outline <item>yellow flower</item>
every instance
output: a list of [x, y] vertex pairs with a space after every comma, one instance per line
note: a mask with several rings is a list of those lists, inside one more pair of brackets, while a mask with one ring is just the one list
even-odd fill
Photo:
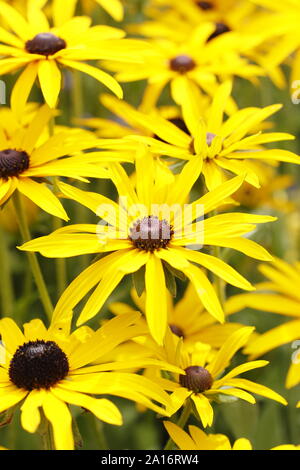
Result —
[[[153, 137], [153, 133], [143, 122], [144, 113], [151, 114], [152, 117], [161, 116], [179, 127], [183, 125], [183, 130], [188, 131], [181, 116], [178, 106], [164, 106], [157, 108], [153, 107], [153, 103], [156, 98], [149, 93], [145, 93], [142, 101], [137, 111], [132, 105], [109, 94], [102, 94], [99, 98], [101, 105], [114, 114], [114, 118], [108, 118], [94, 117], [75, 120], [75, 124], [85, 126], [94, 130], [99, 137], [118, 139], [129, 135], [136, 134]], [[122, 150], [125, 151], [128, 142], [123, 140], [117, 141], [116, 139], [113, 143], [118, 152]], [[203, 99], [199, 105], [203, 111], [207, 108], [207, 100], [204, 96]], [[102, 141], [103, 145], [109, 149], [111, 143]], [[129, 148], [129, 154], [133, 151]]]
[[[197, 342], [208, 344], [215, 349], [219, 349], [228, 337], [235, 331], [241, 327], [241, 324], [231, 322], [220, 324], [206, 311], [201, 303], [192, 283], [189, 283], [182, 298], [175, 303], [170, 293], [167, 293], [168, 317], [168, 325], [173, 333], [182, 339], [185, 346], [190, 352]], [[114, 302], [110, 304], [109, 309], [116, 315], [137, 311], [129, 305], [121, 302]], [[139, 298], [135, 289], [131, 289], [131, 295], [132, 299], [139, 311], [145, 313], [145, 305], [146, 301], [144, 292]], [[223, 308], [226, 314], [226, 302]]]
[[255, 228], [255, 224], [276, 220], [272, 217], [256, 215], [238, 214], [223, 214], [203, 219], [204, 215], [216, 208], [241, 185], [243, 178], [239, 177], [233, 179], [189, 205], [185, 204], [192, 187], [197, 180], [201, 171], [202, 163], [200, 159], [194, 159], [186, 164], [181, 173], [174, 177], [166, 167], [154, 166], [154, 159], [142, 148], [136, 159], [136, 189], [120, 164], [111, 164], [111, 176], [120, 196], [120, 205], [99, 194], [85, 192], [62, 183], [58, 186], [66, 197], [73, 199], [87, 207], [103, 219], [98, 225], [71, 225], [58, 230], [48, 236], [39, 238], [23, 245], [21, 250], [38, 251], [46, 257], [67, 257], [90, 253], [101, 253], [114, 252], [103, 257], [85, 270], [74, 280], [61, 297], [54, 312], [54, 318], [62, 318], [67, 304], [71, 310], [93, 288], [97, 286], [85, 306], [77, 323], [82, 324], [97, 314], [109, 296], [126, 274], [139, 272], [140, 276], [145, 283], [146, 297], [146, 316], [151, 334], [158, 343], [162, 344], [167, 324], [166, 271], [181, 272], [194, 284], [196, 291], [206, 310], [219, 321], [224, 321], [224, 314], [215, 290], [203, 272], [195, 263], [208, 269], [229, 283], [246, 290], [252, 290], [251, 284], [229, 265], [216, 257], [197, 250], [205, 245], [212, 245], [234, 248], [252, 257], [265, 260], [272, 259], [265, 249], [242, 236]]
[[295, 204], [289, 200], [287, 190], [289, 188], [294, 184], [294, 180], [293, 176], [286, 174], [278, 174], [277, 169], [262, 162], [256, 162], [256, 169], [261, 185], [259, 189], [250, 184], [245, 182], [233, 196], [234, 201], [235, 200], [243, 206], [253, 210], [259, 208], [269, 208], [287, 213], [295, 209]]
[[98, 68], [83, 62], [87, 60], [108, 59], [129, 62], [139, 62], [138, 53], [140, 42], [123, 38], [125, 34], [122, 30], [103, 25], [91, 26], [91, 19], [87, 17], [81, 17], [65, 18], [65, 2], [56, 2], [56, 7], [53, 12], [54, 27], [50, 26], [47, 18], [40, 7], [34, 2], [28, 3], [27, 20], [16, 10], [5, 2], [0, 2], [0, 15], [9, 25], [11, 32], [0, 26], [0, 41], [6, 45], [0, 45], [0, 53], [2, 57], [0, 61], [0, 74], [5, 74], [26, 67], [17, 81], [12, 92], [12, 107], [20, 112], [28, 97], [31, 89], [38, 76], [43, 96], [50, 107], [55, 107], [61, 87], [61, 72], [58, 65], [80, 71], [90, 75], [105, 85], [118, 96], [122, 98], [122, 89], [115, 79]]
[[232, 86], [231, 82], [226, 82], [218, 88], [210, 108], [205, 119], [189, 91], [182, 88], [181, 95], [183, 118], [188, 132], [184, 132], [176, 126], [160, 117], [143, 116], [136, 111], [128, 116], [137, 120], [158, 136], [160, 140], [141, 136], [134, 136], [130, 138], [148, 144], [153, 153], [186, 160], [197, 158], [203, 159], [203, 173], [208, 190], [213, 189], [226, 180], [227, 171], [239, 175], [245, 175], [245, 180], [256, 187], [260, 186], [259, 177], [261, 171], [256, 166], [255, 160], [270, 161], [280, 161], [300, 164], [300, 156], [288, 151], [279, 149], [265, 149], [262, 144], [285, 140], [294, 140], [291, 134], [256, 131], [263, 121], [276, 112], [281, 109], [281, 105], [273, 105], [262, 109], [253, 107], [239, 110], [230, 116], [226, 121], [222, 118], [231, 93]]
[[284, 405], [288, 404], [285, 399], [269, 388], [238, 376], [248, 371], [268, 365], [268, 361], [255, 361], [243, 363], [224, 374], [236, 352], [246, 344], [255, 329], [251, 327], [244, 327], [239, 329], [227, 338], [220, 350], [210, 358], [210, 348], [200, 343], [196, 345], [191, 355], [181, 346], [179, 338], [167, 330], [164, 347], [158, 350], [158, 358], [170, 363], [176, 365], [185, 371], [185, 375], [174, 375], [174, 381], [156, 378], [157, 383], [163, 386], [172, 393], [171, 397], [172, 403], [168, 411], [170, 415], [176, 412], [183, 406], [190, 404], [195, 408], [204, 427], [211, 426], [213, 422], [214, 411], [211, 402], [222, 399], [222, 395], [244, 400], [252, 404], [256, 403], [253, 393], [272, 399]]
[[[220, 450], [224, 451], [233, 450], [253, 450], [251, 442], [248, 439], [242, 438], [236, 440], [232, 446], [227, 436], [220, 434], [207, 434], [199, 428], [192, 425], [188, 427], [190, 433], [188, 433], [172, 422], [165, 421], [164, 426], [172, 439], [180, 450]], [[297, 446], [293, 445], [281, 445], [273, 448], [270, 450], [300, 450], [300, 445]]]
[[156, 89], [157, 99], [166, 85], [170, 84], [172, 97], [176, 103], [180, 104], [182, 89], [188, 88], [196, 96], [200, 89], [206, 94], [213, 96], [218, 86], [218, 80], [223, 82], [225, 78], [236, 76], [248, 79], [259, 76], [264, 74], [263, 70], [259, 67], [250, 63], [246, 58], [241, 57], [240, 53], [234, 49], [235, 41], [228, 43], [225, 35], [220, 36], [217, 41], [207, 41], [213, 33], [216, 26], [212, 23], [205, 23], [191, 30], [188, 40], [179, 44], [175, 41], [168, 39], [161, 39], [149, 41], [149, 50], [140, 53], [144, 60], [142, 64], [126, 64], [126, 68], [121, 62], [105, 61], [104, 65], [111, 71], [117, 72], [116, 79], [121, 82], [128, 82], [140, 80], [148, 80], [148, 87]]
[[[265, 8], [268, 12], [268, 21], [266, 27], [266, 22], [261, 21], [257, 23], [257, 27], [263, 27], [265, 31], [265, 35], [270, 44], [268, 49], [269, 53], [264, 56], [264, 63], [267, 68], [273, 68], [287, 61], [292, 63], [292, 71], [291, 82], [299, 80], [300, 60], [300, 41], [298, 33], [298, 28], [300, 17], [300, 3], [296, 0], [284, 0], [280, 2], [275, 2], [271, 0], [252, 0], [252, 2]], [[293, 53], [296, 53], [294, 57], [291, 57]]]
[[[166, 406], [169, 402], [168, 395], [157, 385], [144, 377], [129, 373], [118, 371], [126, 368], [126, 364], [113, 361], [106, 364], [101, 358], [135, 334], [136, 315], [125, 315], [108, 322], [101, 328], [95, 332], [84, 327], [70, 334], [69, 321], [59, 324], [52, 324], [48, 330], [38, 318], [24, 325], [24, 334], [11, 318], [0, 319], [0, 330], [2, 338], [0, 373], [0, 412], [7, 410], [21, 402], [21, 422], [24, 429], [31, 433], [36, 432], [41, 420], [39, 408], [42, 408], [46, 418], [52, 425], [55, 447], [60, 450], [73, 450], [72, 416], [67, 405], [75, 405], [89, 410], [100, 420], [116, 425], [122, 425], [122, 417], [117, 407], [108, 398], [95, 398], [91, 395], [111, 395], [130, 399], [157, 412], [165, 414], [165, 410], [158, 405]], [[97, 360], [98, 366], [90, 365]]]
[[[245, 349], [245, 353], [250, 355], [252, 359], [259, 357], [280, 346], [300, 339], [300, 296], [299, 292], [300, 272], [300, 263], [289, 264], [281, 259], [277, 258], [272, 262], [273, 266], [261, 265], [259, 270], [270, 280], [257, 285], [257, 294], [248, 296], [240, 295], [233, 297], [229, 302], [230, 308], [236, 311], [247, 307], [288, 317], [292, 319], [272, 329], [261, 335], [249, 344]], [[287, 375], [286, 382], [287, 389], [293, 387], [300, 383], [300, 367], [298, 355], [298, 341], [295, 348], [291, 350], [292, 362]]]
[[69, 129], [61, 131], [49, 138], [45, 138], [44, 130], [53, 115], [53, 111], [46, 104], [37, 110], [27, 125], [20, 124], [12, 112], [6, 112], [7, 119], [0, 122], [0, 205], [4, 204], [13, 194], [17, 190], [45, 211], [68, 221], [68, 216], [59, 200], [52, 192], [43, 181], [44, 178], [55, 176], [69, 177], [82, 180], [86, 177], [108, 177], [108, 173], [104, 167], [96, 167], [97, 159], [95, 152], [85, 155], [84, 159], [79, 155], [66, 158], [60, 158], [69, 154], [75, 154], [84, 149], [92, 148], [95, 144], [96, 139], [85, 131], [76, 129]]

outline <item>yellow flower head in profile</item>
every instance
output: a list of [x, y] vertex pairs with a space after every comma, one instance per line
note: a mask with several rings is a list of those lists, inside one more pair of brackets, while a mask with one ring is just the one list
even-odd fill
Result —
[[[70, 129], [60, 131], [50, 138], [45, 137], [45, 131], [48, 123], [53, 115], [53, 111], [47, 105], [43, 105], [34, 112], [29, 123], [23, 124], [18, 121], [12, 111], [6, 109], [5, 114], [7, 119], [1, 120], [0, 127], [0, 205], [4, 204], [13, 194], [17, 190], [45, 211], [68, 221], [68, 217], [61, 203], [44, 182], [44, 178], [55, 176], [69, 177], [81, 180], [86, 177], [109, 177], [106, 170], [91, 163], [87, 156], [85, 161], [80, 155], [67, 157], [68, 154], [75, 154], [84, 149], [93, 148], [96, 139], [84, 130]], [[90, 157], [93, 162], [95, 157]]]
[[[251, 442], [247, 439], [243, 438], [237, 439], [232, 446], [228, 437], [221, 434], [206, 434], [204, 431], [197, 427], [192, 425], [188, 427], [189, 433], [186, 432], [174, 423], [167, 421], [163, 423], [170, 436], [180, 450], [221, 450], [225, 451], [232, 450], [253, 450]], [[270, 450], [300, 450], [300, 446], [290, 445], [281, 445], [273, 448]]]
[[136, 158], [136, 188], [120, 164], [110, 164], [111, 176], [121, 198], [119, 204], [99, 194], [83, 191], [62, 183], [58, 185], [64, 195], [89, 208], [103, 220], [97, 225], [82, 224], [67, 226], [47, 236], [29, 242], [21, 246], [21, 250], [38, 251], [47, 257], [65, 257], [76, 256], [87, 253], [110, 253], [91, 265], [74, 280], [61, 297], [54, 312], [54, 319], [62, 318], [67, 307], [71, 309], [93, 288], [97, 286], [87, 302], [78, 320], [78, 324], [82, 324], [97, 314], [109, 296], [126, 274], [138, 273], [145, 283], [146, 299], [146, 315], [151, 334], [158, 343], [162, 344], [167, 324], [167, 308], [166, 271], [183, 273], [193, 284], [199, 297], [207, 311], [220, 322], [224, 321], [224, 313], [214, 288], [199, 266], [206, 268], [229, 283], [241, 289], [252, 290], [251, 284], [233, 268], [218, 258], [206, 253], [202, 246], [212, 245], [233, 248], [257, 259], [268, 260], [272, 259], [265, 249], [243, 236], [254, 229], [256, 224], [273, 221], [274, 217], [233, 213], [207, 217], [208, 213], [224, 203], [224, 200], [237, 190], [243, 182], [242, 176], [235, 178], [190, 204], [186, 204], [192, 187], [199, 177], [202, 165], [201, 159], [194, 159], [186, 164], [181, 173], [175, 176], [160, 161], [155, 162], [146, 149], [142, 148]]
[[[225, 373], [226, 370], [237, 351], [247, 343], [254, 330], [252, 327], [242, 327], [229, 336], [219, 351], [210, 358], [210, 348], [200, 342], [191, 354], [181, 347], [179, 339], [168, 330], [166, 336], [164, 347], [165, 352], [162, 357], [172, 364], [176, 365], [185, 371], [185, 375], [174, 375], [174, 381], [165, 382], [157, 379], [158, 383], [165, 384], [166, 389], [173, 392], [171, 396], [172, 404], [168, 411], [171, 415], [179, 410], [182, 406], [193, 405], [204, 427], [211, 426], [213, 422], [214, 412], [211, 402], [221, 400], [223, 395], [244, 400], [252, 404], [256, 403], [255, 399], [252, 394], [257, 394], [274, 400], [284, 405], [288, 404], [283, 397], [269, 388], [238, 376], [248, 371], [268, 365], [268, 361], [258, 361], [246, 362]], [[158, 358], [162, 355], [161, 348], [158, 352]]]
[[[213, 316], [206, 312], [192, 283], [189, 283], [181, 299], [175, 303], [171, 293], [167, 292], [168, 318], [168, 325], [173, 333], [182, 339], [184, 345], [190, 352], [197, 342], [208, 344], [214, 349], [219, 349], [228, 337], [242, 325], [235, 322], [227, 322], [220, 324]], [[138, 310], [122, 302], [114, 302], [110, 304], [109, 309], [116, 315], [132, 312]], [[135, 289], [131, 289], [131, 295], [132, 299], [139, 311], [145, 313], [146, 301], [144, 292], [139, 298]], [[226, 313], [226, 301], [223, 309]]]
[[[67, 320], [60, 324], [52, 324], [48, 330], [39, 318], [25, 324], [23, 333], [11, 318], [0, 319], [0, 332], [2, 338], [0, 372], [0, 413], [21, 403], [21, 422], [24, 429], [31, 433], [36, 432], [41, 421], [40, 409], [42, 409], [46, 418], [52, 425], [55, 447], [59, 450], [70, 450], [74, 448], [74, 442], [72, 430], [72, 416], [68, 405], [75, 405], [88, 410], [102, 421], [116, 425], [122, 425], [122, 417], [117, 407], [108, 398], [95, 398], [94, 395], [110, 395], [130, 399], [159, 413], [166, 414], [163, 407], [169, 404], [168, 395], [158, 386], [146, 378], [125, 371], [128, 365], [114, 361], [106, 364], [104, 357], [113, 351], [115, 347], [137, 333], [135, 325], [137, 315], [125, 315], [108, 322], [97, 331], [83, 328], [70, 333]], [[97, 360], [97, 367], [91, 364]], [[142, 368], [142, 361], [137, 365]]]
[[296, 341], [291, 350], [292, 362], [289, 369], [286, 380], [287, 389], [293, 387], [300, 383], [300, 371], [299, 348], [298, 341], [300, 337], [300, 296], [299, 292], [300, 272], [300, 262], [290, 264], [276, 257], [270, 266], [264, 264], [259, 267], [260, 271], [268, 280], [257, 285], [257, 295], [241, 295], [235, 296], [232, 300], [232, 305], [235, 310], [241, 310], [245, 308], [250, 308], [285, 316], [291, 319], [259, 336], [248, 344], [244, 352], [254, 358], [261, 356], [282, 345]]
[[119, 84], [111, 76], [99, 69], [83, 62], [89, 60], [105, 59], [132, 62], [139, 62], [137, 50], [138, 44], [135, 40], [123, 39], [125, 33], [121, 30], [104, 25], [90, 26], [92, 18], [86, 17], [65, 18], [65, 2], [61, 1], [57, 2], [53, 14], [54, 27], [50, 26], [47, 18], [40, 7], [34, 2], [28, 2], [27, 20], [16, 10], [12, 6], [0, 1], [0, 16], [7, 22], [10, 30], [0, 27], [0, 41], [5, 44], [0, 44], [0, 74], [10, 73], [25, 67], [14, 88], [11, 99], [13, 108], [18, 109], [24, 104], [37, 77], [38, 77], [43, 95], [50, 107], [55, 107], [61, 87], [61, 73], [59, 65], [86, 73], [101, 82], [121, 98], [122, 90]]
[[182, 89], [181, 98], [183, 117], [187, 129], [185, 133], [175, 125], [162, 118], [143, 115], [137, 111], [133, 112], [129, 116], [138, 120], [150, 129], [158, 138], [135, 136], [131, 138], [149, 145], [152, 153], [187, 160], [198, 158], [203, 160], [203, 173], [208, 190], [213, 189], [226, 180], [227, 171], [237, 175], [244, 175], [247, 182], [257, 187], [260, 185], [259, 178], [261, 171], [256, 165], [256, 160], [269, 161], [280, 161], [300, 164], [300, 157], [289, 151], [278, 149], [265, 149], [263, 145], [269, 143], [285, 140], [294, 140], [293, 136], [286, 133], [263, 132], [258, 129], [266, 119], [281, 109], [282, 105], [274, 105], [263, 108], [250, 107], [236, 111], [225, 121], [224, 112], [230, 98], [232, 87], [231, 82], [226, 82], [220, 86], [205, 117], [189, 90]]

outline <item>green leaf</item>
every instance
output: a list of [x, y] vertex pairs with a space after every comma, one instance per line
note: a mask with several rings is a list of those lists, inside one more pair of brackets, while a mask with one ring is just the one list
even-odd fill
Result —
[[168, 268], [167, 263], [163, 262], [163, 266], [165, 277], [166, 286], [169, 291], [174, 298], [176, 297], [177, 293], [177, 288], [176, 281], [174, 275]]
[[136, 290], [138, 296], [140, 297], [143, 293], [145, 290], [145, 266], [142, 266], [140, 269], [132, 274], [132, 278], [134, 287]]

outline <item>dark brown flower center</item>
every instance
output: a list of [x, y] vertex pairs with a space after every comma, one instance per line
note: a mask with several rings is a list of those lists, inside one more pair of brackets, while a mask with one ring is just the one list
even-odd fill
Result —
[[16, 176], [23, 172], [29, 168], [29, 158], [28, 154], [24, 151], [19, 151], [12, 149], [7, 149], [0, 151], [0, 178], [6, 178]]
[[38, 33], [32, 40], [28, 40], [25, 45], [26, 51], [33, 54], [40, 54], [46, 56], [52, 55], [59, 51], [67, 47], [65, 40], [51, 33]]
[[171, 69], [172, 70], [181, 74], [184, 74], [192, 70], [196, 67], [196, 63], [195, 62], [190, 56], [186, 55], [182, 54], [184, 55], [179, 55], [170, 60], [169, 64]]
[[201, 393], [211, 388], [213, 383], [213, 379], [209, 371], [203, 367], [197, 366], [191, 366], [185, 369], [186, 375], [180, 375], [179, 378], [180, 384], [184, 387], [196, 393]]
[[184, 338], [184, 333], [182, 329], [178, 326], [174, 324], [170, 324], [169, 326], [172, 332], [177, 336], [181, 338], [181, 337]]
[[231, 31], [231, 30], [228, 25], [227, 25], [224, 23], [216, 23], [216, 27], [214, 32], [210, 35], [207, 41], [210, 41], [215, 38], [223, 34]]
[[155, 216], [149, 216], [137, 221], [130, 230], [129, 238], [133, 243], [136, 248], [143, 250], [152, 252], [159, 249], [167, 247], [174, 233], [171, 225], [165, 220], [161, 220]]
[[204, 9], [204, 11], [213, 9], [214, 7], [213, 3], [208, 1], [199, 1], [197, 2], [197, 6], [199, 6], [203, 11]]
[[69, 363], [66, 355], [56, 343], [52, 341], [37, 340], [28, 342], [19, 347], [16, 351], [10, 363], [9, 372], [10, 379], [18, 388], [22, 388], [29, 391], [36, 389], [48, 389], [66, 377], [69, 371]]

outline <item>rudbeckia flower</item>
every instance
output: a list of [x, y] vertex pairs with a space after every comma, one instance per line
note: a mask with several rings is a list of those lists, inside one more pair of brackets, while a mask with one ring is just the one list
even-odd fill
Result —
[[122, 98], [122, 89], [115, 79], [98, 68], [84, 62], [88, 60], [108, 59], [129, 62], [140, 62], [138, 50], [140, 42], [123, 38], [125, 33], [121, 30], [104, 25], [90, 27], [91, 19], [87, 17], [73, 17], [65, 23], [61, 23], [61, 16], [64, 17], [65, 3], [60, 1], [53, 16], [54, 26], [50, 26], [47, 18], [41, 9], [34, 3], [28, 4], [27, 20], [16, 10], [6, 3], [0, 1], [0, 16], [8, 23], [10, 30], [0, 27], [0, 41], [5, 44], [0, 45], [0, 71], [1, 75], [25, 68], [16, 83], [11, 97], [13, 108], [20, 110], [22, 105], [26, 102], [33, 84], [38, 76], [43, 96], [50, 107], [55, 108], [61, 87], [61, 73], [59, 65], [80, 71], [93, 77], [105, 85], [119, 97]]
[[82, 180], [86, 177], [109, 177], [107, 169], [94, 165], [95, 160], [94, 151], [89, 158], [87, 153], [84, 160], [83, 155], [61, 158], [70, 154], [75, 154], [84, 149], [93, 148], [96, 139], [84, 130], [69, 129], [57, 133], [53, 136], [45, 139], [44, 131], [53, 114], [47, 104], [37, 110], [29, 124], [25, 126], [19, 123], [11, 111], [9, 120], [1, 121], [0, 126], [0, 205], [4, 204], [13, 194], [17, 190], [45, 211], [68, 221], [68, 216], [59, 200], [44, 182], [44, 178], [55, 176], [68, 177]]
[[285, 133], [265, 133], [259, 130], [265, 119], [281, 109], [281, 105], [272, 105], [265, 108], [245, 108], [237, 111], [226, 120], [222, 119], [231, 93], [232, 86], [231, 82], [226, 82], [218, 88], [211, 106], [208, 111], [207, 116], [203, 117], [191, 95], [186, 89], [181, 98], [184, 122], [189, 132], [184, 132], [172, 123], [158, 117], [144, 116], [137, 112], [132, 113], [132, 118], [138, 119], [159, 138], [154, 139], [149, 137], [135, 136], [130, 138], [148, 144], [153, 153], [180, 159], [188, 160], [199, 158], [203, 160], [203, 173], [208, 190], [213, 189], [226, 180], [227, 171], [239, 175], [245, 175], [245, 181], [259, 188], [259, 181], [258, 174], [260, 170], [256, 170], [255, 160], [275, 162], [279, 161], [300, 164], [300, 157], [289, 151], [278, 149], [264, 149], [263, 144], [280, 141], [295, 139], [292, 135]]
[[264, 74], [263, 70], [259, 67], [250, 63], [246, 58], [242, 58], [239, 52], [234, 49], [231, 43], [228, 47], [226, 37], [221, 36], [217, 42], [208, 40], [215, 30], [215, 25], [211, 23], [206, 23], [192, 30], [188, 40], [179, 44], [175, 41], [166, 39], [149, 41], [149, 49], [140, 55], [144, 59], [142, 64], [126, 64], [126, 68], [121, 62], [104, 61], [105, 67], [116, 73], [116, 79], [121, 82], [128, 82], [140, 80], [148, 80], [148, 87], [157, 89], [157, 99], [167, 84], [170, 84], [172, 97], [176, 103], [180, 104], [182, 89], [188, 88], [195, 94], [200, 90], [209, 96], [213, 96], [218, 86], [219, 80], [223, 82], [225, 77], [229, 78], [235, 76], [250, 79]]
[[[36, 432], [41, 421], [40, 408], [42, 409], [47, 420], [51, 423], [55, 445], [57, 450], [70, 450], [74, 448], [74, 442], [72, 430], [72, 416], [68, 405], [75, 405], [88, 410], [101, 420], [114, 425], [122, 425], [122, 416], [117, 407], [108, 398], [95, 398], [94, 395], [112, 395], [132, 400], [165, 415], [164, 407], [169, 403], [168, 395], [157, 385], [144, 377], [130, 373], [118, 371], [126, 369], [126, 364], [113, 361], [106, 364], [101, 358], [110, 353], [117, 346], [139, 332], [135, 327], [136, 315], [125, 315], [108, 322], [96, 332], [82, 328], [70, 333], [68, 320], [61, 324], [52, 324], [48, 330], [41, 321], [37, 319], [25, 324], [23, 333], [11, 318], [0, 319], [0, 331], [2, 339], [0, 373], [0, 413], [21, 403], [21, 422], [24, 429], [31, 433]], [[91, 365], [97, 360], [97, 366]]]
[[[173, 333], [183, 340], [183, 344], [187, 347], [188, 350], [192, 350], [194, 346], [197, 342], [208, 344], [215, 349], [219, 349], [228, 337], [242, 325], [234, 322], [226, 322], [223, 324], [219, 324], [214, 317], [207, 313], [201, 303], [192, 283], [189, 283], [182, 298], [176, 304], [170, 292], [167, 293], [168, 316], [168, 325]], [[145, 292], [139, 298], [135, 289], [131, 289], [131, 297], [137, 308], [134, 308], [129, 305], [122, 302], [112, 302], [109, 307], [110, 311], [117, 315], [137, 311], [145, 313], [146, 303]], [[223, 309], [226, 314], [226, 301]]]
[[256, 162], [256, 169], [261, 185], [259, 189], [246, 182], [238, 190], [233, 197], [240, 205], [251, 210], [255, 210], [261, 208], [271, 209], [285, 213], [290, 212], [295, 209], [295, 204], [291, 201], [287, 190], [291, 188], [295, 181], [293, 176], [288, 174], [279, 174], [278, 169], [261, 162]]
[[268, 16], [267, 27], [264, 21], [258, 21], [256, 27], [264, 27], [266, 39], [269, 40], [268, 54], [265, 54], [264, 61], [266, 67], [271, 68], [282, 64], [287, 61], [292, 64], [292, 73], [291, 82], [299, 80], [300, 60], [300, 42], [298, 32], [298, 28], [300, 17], [300, 3], [296, 0], [284, 0], [281, 2], [275, 2], [271, 0], [250, 0], [254, 3], [266, 9]]
[[[211, 402], [222, 399], [222, 395], [233, 397], [255, 404], [256, 400], [252, 394], [257, 394], [274, 400], [286, 406], [286, 400], [281, 396], [269, 388], [238, 376], [248, 371], [268, 365], [268, 361], [254, 361], [244, 363], [225, 373], [236, 352], [247, 343], [254, 330], [252, 327], [243, 327], [238, 330], [228, 337], [219, 351], [218, 350], [210, 361], [210, 348], [198, 342], [198, 347], [190, 354], [180, 346], [179, 338], [167, 331], [164, 347], [165, 351], [162, 357], [166, 357], [169, 363], [176, 365], [185, 371], [185, 375], [174, 375], [174, 381], [158, 378], [157, 383], [164, 385], [166, 390], [172, 391], [172, 403], [168, 411], [171, 415], [179, 410], [182, 406], [191, 405], [195, 408], [204, 427], [211, 426], [213, 422], [214, 413]], [[159, 352], [158, 358], [161, 354], [161, 349]]]
[[[197, 427], [192, 425], [188, 427], [189, 433], [186, 432], [174, 423], [165, 420], [164, 425], [168, 433], [177, 446], [181, 450], [220, 450], [224, 451], [233, 450], [253, 450], [251, 442], [245, 438], [241, 438], [236, 440], [232, 446], [229, 439], [229, 438], [222, 434], [206, 434], [204, 431]], [[300, 446], [290, 445], [281, 445], [273, 448], [270, 450], [300, 450]]]
[[250, 308], [280, 315], [287, 317], [291, 317], [291, 320], [269, 330], [265, 333], [260, 335], [245, 348], [245, 354], [249, 354], [251, 359], [259, 357], [276, 348], [282, 345], [296, 341], [295, 349], [291, 350], [291, 355], [295, 355], [295, 360], [291, 363], [286, 380], [287, 389], [293, 387], [300, 383], [300, 368], [299, 359], [296, 354], [299, 347], [297, 340], [300, 338], [300, 295], [298, 290], [298, 286], [300, 281], [300, 262], [290, 264], [276, 257], [271, 265], [262, 265], [258, 268], [268, 280], [257, 285], [257, 294], [246, 296], [240, 295], [233, 297], [229, 303], [231, 308], [237, 311], [246, 308]]
[[90, 253], [110, 253], [91, 265], [74, 280], [64, 293], [57, 305], [54, 314], [55, 319], [63, 317], [66, 305], [71, 309], [93, 288], [97, 286], [85, 306], [77, 323], [82, 324], [97, 314], [109, 296], [126, 274], [135, 273], [145, 280], [147, 321], [152, 335], [161, 345], [166, 330], [167, 322], [166, 271], [183, 273], [194, 285], [197, 293], [207, 311], [220, 322], [224, 321], [224, 314], [215, 290], [201, 269], [193, 263], [208, 269], [229, 283], [246, 290], [252, 290], [251, 284], [234, 269], [217, 257], [196, 250], [204, 245], [221, 246], [236, 249], [252, 257], [267, 260], [272, 259], [265, 249], [242, 236], [255, 228], [255, 224], [273, 221], [274, 217], [234, 213], [207, 217], [208, 213], [224, 203], [224, 200], [237, 190], [243, 181], [242, 177], [235, 178], [190, 204], [185, 204], [192, 188], [201, 171], [202, 163], [200, 159], [194, 159], [186, 164], [181, 173], [175, 176], [170, 175], [171, 183], [166, 183], [166, 169], [161, 172], [145, 149], [141, 149], [136, 159], [136, 188], [120, 164], [110, 164], [111, 176], [120, 196], [120, 204], [95, 193], [85, 192], [65, 184], [58, 185], [64, 195], [84, 205], [103, 219], [98, 225], [86, 225], [82, 224], [67, 226], [47, 236], [39, 238], [23, 245], [21, 250], [36, 251], [48, 257], [67, 257]]

